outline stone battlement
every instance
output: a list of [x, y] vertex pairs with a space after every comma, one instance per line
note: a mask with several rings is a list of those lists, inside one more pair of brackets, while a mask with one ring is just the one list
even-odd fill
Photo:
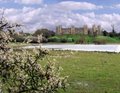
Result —
[[79, 28], [79, 27], [72, 26], [67, 28], [63, 28], [63, 27], [59, 25], [59, 26], [56, 27], [56, 34], [60, 35], [67, 34], [77, 34], [90, 35], [100, 35], [102, 31], [101, 30], [101, 26], [99, 25], [95, 26], [97, 25], [93, 25], [92, 28], [88, 28], [87, 24], [86, 26], [85, 24], [84, 26]]

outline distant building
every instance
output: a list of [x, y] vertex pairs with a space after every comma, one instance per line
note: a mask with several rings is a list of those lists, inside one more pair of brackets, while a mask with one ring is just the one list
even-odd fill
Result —
[[79, 28], [79, 27], [72, 26], [67, 28], [64, 28], [60, 25], [56, 27], [56, 34], [60, 35], [67, 34], [77, 34], [90, 35], [100, 35], [101, 33], [101, 27], [99, 24], [98, 26], [94, 25], [93, 24], [92, 28], [88, 28], [87, 24], [86, 26], [85, 24], [84, 26]]

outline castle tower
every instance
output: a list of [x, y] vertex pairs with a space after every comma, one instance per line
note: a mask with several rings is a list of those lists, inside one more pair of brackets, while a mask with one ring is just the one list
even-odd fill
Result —
[[98, 35], [101, 35], [101, 25], [98, 25], [97, 30], [98, 28]]
[[88, 27], [89, 26], [85, 25], [83, 27], [83, 33], [84, 35], [88, 35]]
[[96, 25], [93, 25], [92, 28], [93, 32], [96, 32], [97, 30], [97, 29]]
[[97, 29], [96, 25], [93, 25], [92, 28], [92, 33], [95, 37], [97, 34]]
[[56, 27], [56, 34], [59, 35], [63, 34], [62, 30], [62, 26], [60, 25]]
[[70, 34], [75, 34], [75, 27], [73, 26], [71, 26], [71, 30]]

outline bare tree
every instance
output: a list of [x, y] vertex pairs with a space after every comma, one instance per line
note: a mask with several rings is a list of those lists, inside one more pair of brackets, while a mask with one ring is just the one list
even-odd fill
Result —
[[112, 29], [112, 33], [116, 33], [115, 32], [114, 24], [111, 25]]

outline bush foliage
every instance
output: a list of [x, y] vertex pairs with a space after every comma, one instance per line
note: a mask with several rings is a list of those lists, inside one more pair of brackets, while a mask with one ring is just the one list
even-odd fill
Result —
[[[1, 20], [0, 25], [0, 93], [55, 93], [60, 88], [65, 89], [66, 85], [65, 83], [66, 81], [66, 77], [61, 77], [60, 74], [60, 68], [55, 66], [56, 65], [52, 62], [48, 62], [48, 64], [44, 67], [41, 66], [39, 62], [45, 57], [48, 52], [47, 51], [40, 48], [38, 49], [36, 49], [31, 52], [25, 49], [20, 49], [20, 51], [15, 51], [7, 45], [13, 39], [10, 37], [13, 31], [7, 28], [12, 24], [9, 24], [7, 21]], [[17, 25], [14, 25], [15, 29], [16, 28], [15, 26]], [[5, 28], [5, 32], [4, 30]], [[8, 25], [5, 25], [6, 24]]]

